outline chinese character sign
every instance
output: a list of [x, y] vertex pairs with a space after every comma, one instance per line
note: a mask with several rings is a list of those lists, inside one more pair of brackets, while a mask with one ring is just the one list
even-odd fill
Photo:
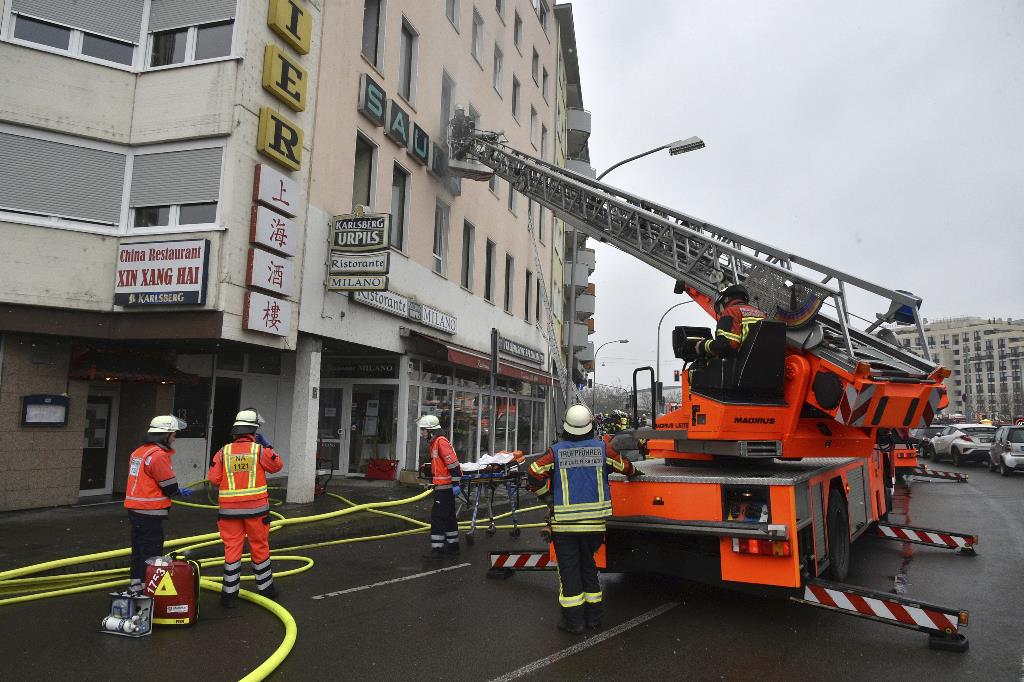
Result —
[[293, 256], [297, 253], [298, 239], [298, 230], [294, 221], [263, 206], [253, 206], [250, 228], [250, 241], [263, 247], [288, 256]]
[[294, 217], [298, 214], [300, 207], [300, 193], [298, 183], [270, 166], [266, 164], [257, 164], [255, 172], [253, 194], [254, 201], [269, 207], [278, 212], [288, 217]]
[[282, 256], [268, 252], [258, 248], [250, 248], [246, 285], [262, 289], [280, 296], [289, 297], [294, 294], [295, 284], [294, 266], [291, 260]]
[[281, 336], [288, 336], [291, 328], [293, 311], [293, 304], [288, 301], [271, 297], [254, 291], [248, 291], [246, 297], [243, 318], [243, 328], [248, 330]]

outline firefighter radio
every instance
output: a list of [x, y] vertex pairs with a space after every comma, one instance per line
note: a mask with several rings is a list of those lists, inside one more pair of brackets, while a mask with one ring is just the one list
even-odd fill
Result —
[[147, 560], [147, 569], [144, 594], [153, 598], [152, 623], [159, 626], [192, 626], [198, 618], [200, 570], [198, 563], [181, 555], [153, 557]]

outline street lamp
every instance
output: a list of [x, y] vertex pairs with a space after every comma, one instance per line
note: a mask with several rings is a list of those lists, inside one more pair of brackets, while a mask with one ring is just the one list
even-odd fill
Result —
[[612, 344], [620, 343], [624, 344], [629, 343], [629, 339], [622, 339], [618, 340], [614, 340], [606, 342], [600, 345], [595, 352], [593, 360], [594, 366], [594, 374], [593, 383], [595, 387], [593, 394], [593, 398], [592, 411], [596, 411], [596, 405], [597, 399], [596, 388], [597, 384], [596, 377], [596, 371], [598, 366], [597, 361], [597, 356], [601, 349], [606, 346]]
[[660, 319], [657, 327], [656, 348], [656, 383], [660, 383], [660, 329], [663, 321], [670, 311], [680, 306], [695, 302], [691, 299], [670, 306], [663, 314]]
[[600, 174], [596, 179], [600, 181], [603, 177], [616, 168], [627, 163], [662, 150], [667, 149], [670, 151], [670, 155], [677, 155], [703, 148], [707, 145], [698, 137], [694, 136], [683, 140], [678, 140], [662, 145], [650, 150], [634, 156], [625, 159], [613, 165]]

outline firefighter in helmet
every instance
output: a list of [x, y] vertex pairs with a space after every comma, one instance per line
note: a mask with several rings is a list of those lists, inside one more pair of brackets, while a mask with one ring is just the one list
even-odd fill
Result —
[[565, 412], [562, 427], [562, 438], [530, 465], [529, 472], [529, 486], [540, 498], [548, 503], [550, 533], [556, 556], [560, 583], [559, 602], [561, 609], [559, 629], [574, 634], [582, 634], [586, 628], [600, 627], [602, 614], [602, 594], [594, 555], [604, 541], [605, 517], [612, 515], [611, 499], [608, 477], [610, 472], [619, 472], [631, 478], [642, 475], [632, 464], [609, 448], [595, 433], [592, 413], [585, 405], [573, 405]]
[[714, 336], [710, 339], [701, 339], [696, 342], [696, 354], [705, 358], [721, 358], [734, 357], [746, 339], [752, 325], [767, 318], [767, 314], [749, 303], [749, 292], [743, 285], [734, 284], [721, 291], [714, 302], [714, 308], [718, 320]]
[[422, 557], [429, 559], [438, 559], [459, 554], [459, 532], [456, 517], [456, 498], [460, 492], [459, 488], [462, 472], [458, 457], [447, 437], [443, 435], [438, 416], [429, 414], [421, 417], [417, 423], [421, 433], [421, 440], [429, 443], [431, 480], [434, 487], [430, 532], [431, 550]]
[[131, 454], [124, 506], [128, 510], [131, 526], [130, 591], [140, 593], [144, 590], [147, 558], [162, 555], [164, 539], [163, 523], [168, 518], [172, 495], [188, 496], [193, 493], [190, 489], [179, 486], [172, 465], [172, 458], [176, 451], [171, 447], [178, 431], [186, 428], [187, 424], [173, 415], [156, 416], [151, 422], [143, 443]]
[[223, 447], [215, 454], [208, 476], [209, 482], [219, 487], [219, 510], [218, 527], [225, 551], [221, 604], [229, 609], [235, 606], [240, 584], [244, 540], [248, 537], [251, 552], [250, 559], [259, 594], [269, 598], [277, 597], [271, 566], [269, 542], [269, 501], [266, 474], [279, 472], [283, 466], [282, 460], [258, 429], [265, 422], [255, 408], [247, 408], [237, 413], [231, 433], [233, 441]]

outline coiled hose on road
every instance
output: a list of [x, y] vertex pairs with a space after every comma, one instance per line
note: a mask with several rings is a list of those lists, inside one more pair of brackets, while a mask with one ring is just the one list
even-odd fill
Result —
[[[8, 605], [122, 586], [127, 583], [128, 567], [57, 575], [36, 575], [52, 570], [113, 559], [130, 555], [130, 547], [54, 560], [0, 572], [0, 607]], [[287, 526], [314, 523], [365, 511], [410, 523], [414, 528], [387, 533], [304, 544], [272, 550], [271, 559], [276, 562], [301, 562], [301, 566], [275, 573], [275, 578], [281, 578], [311, 570], [314, 560], [304, 556], [283, 554], [287, 552], [391, 538], [427, 532], [429, 524], [414, 518], [382, 510], [418, 502], [434, 492], [429, 489], [411, 497], [399, 500], [357, 504], [340, 495], [332, 493], [326, 494], [350, 506], [343, 509], [301, 517], [288, 518], [274, 511], [269, 512], [276, 518], [270, 525], [270, 532], [275, 532]], [[254, 592], [239, 589], [239, 597], [269, 611], [282, 622], [285, 634], [277, 649], [256, 668], [243, 678], [243, 682], [255, 682], [264, 679], [287, 658], [297, 638], [297, 625], [292, 615], [281, 605]], [[167, 540], [164, 544], [164, 552], [173, 549], [184, 552], [221, 544], [219, 532]], [[218, 593], [222, 587], [218, 578], [201, 578], [200, 587]], [[223, 565], [223, 558], [213, 557], [198, 560], [201, 567]], [[208, 509], [218, 509], [216, 505], [174, 501], [178, 505]], [[543, 509], [543, 504], [518, 510], [522, 513]], [[539, 527], [545, 524], [518, 524], [519, 528]], [[511, 515], [510, 511], [493, 517], [499, 519]], [[460, 522], [460, 529], [466, 528], [470, 522]], [[252, 581], [255, 577], [246, 575], [241, 580]], [[203, 484], [207, 481], [197, 481], [187, 487]], [[512, 528], [505, 524], [496, 528]]]

